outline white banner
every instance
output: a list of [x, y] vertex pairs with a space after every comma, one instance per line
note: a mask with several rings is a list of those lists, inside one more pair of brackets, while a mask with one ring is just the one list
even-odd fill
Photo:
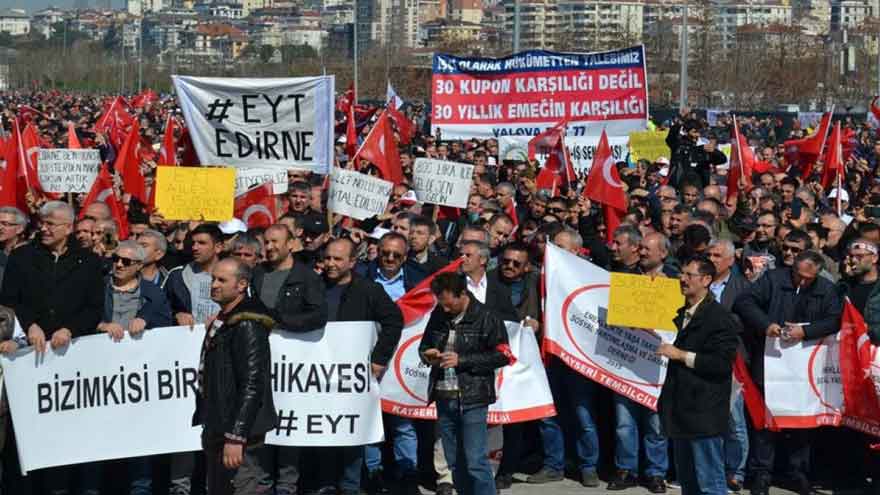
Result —
[[441, 160], [422, 158], [417, 158], [414, 163], [413, 178], [413, 185], [419, 202], [460, 208], [465, 208], [469, 197], [474, 165]]
[[567, 365], [576, 371], [621, 395], [654, 410], [666, 375], [667, 359], [656, 356], [655, 352], [661, 341], [674, 342], [675, 332], [651, 331], [606, 325], [610, 276], [608, 272], [548, 242], [545, 253], [546, 301], [545, 317], [547, 350], [558, 357]]
[[[565, 138], [565, 144], [569, 151], [573, 166], [576, 172], [587, 173], [592, 166], [593, 157], [599, 142], [600, 136], [573, 136], [569, 133]], [[528, 136], [503, 136], [498, 139], [498, 146], [499, 160], [526, 161], [528, 156], [528, 144], [532, 137]], [[625, 161], [628, 154], [629, 135], [613, 136], [609, 135], [608, 139], [614, 161]], [[538, 153], [536, 159], [542, 167], [547, 155]]]
[[[200, 325], [191, 330], [187, 327], [168, 327], [146, 331], [142, 337], [114, 342], [104, 334], [75, 339], [69, 348], [59, 353], [49, 351], [40, 358], [30, 348], [21, 350], [12, 358], [0, 357], [23, 471], [55, 466], [112, 459], [198, 450], [201, 427], [190, 427], [195, 407], [198, 362], [205, 328]], [[301, 334], [276, 331], [271, 334], [273, 399], [280, 414], [278, 428], [267, 436], [267, 442], [282, 445], [313, 446], [361, 445], [383, 440], [379, 386], [370, 372], [369, 356], [375, 337], [375, 325], [369, 322], [329, 323], [327, 329]]]
[[44, 191], [52, 193], [87, 193], [96, 179], [100, 165], [100, 152], [96, 149], [46, 149], [40, 148], [38, 154], [37, 163], [39, 180]]
[[363, 220], [383, 213], [387, 205], [394, 183], [354, 171], [333, 167], [330, 174], [328, 202], [328, 209], [333, 212], [359, 220]]
[[[506, 424], [533, 420], [556, 415], [555, 407], [536, 339], [532, 330], [513, 322], [505, 322], [510, 348], [517, 361], [496, 372], [496, 402], [489, 407], [488, 423], [493, 424]], [[385, 412], [399, 416], [420, 419], [436, 419], [436, 410], [433, 404], [427, 405], [427, 396], [430, 367], [421, 362], [418, 350], [424, 330], [430, 316], [430, 312], [420, 320], [404, 328], [401, 339], [392, 359], [391, 365], [382, 380], [382, 407]]]
[[181, 76], [171, 76], [193, 142], [201, 163], [237, 167], [254, 166], [289, 169], [300, 169], [326, 174], [333, 161], [334, 117], [334, 76], [290, 78], [216, 78]]
[[777, 338], [766, 338], [764, 361], [764, 384], [765, 402], [777, 425], [782, 428], [813, 428], [819, 426], [840, 424], [843, 404], [843, 388], [841, 380], [839, 342], [838, 333], [821, 339], [801, 342], [794, 344], [784, 342]]
[[236, 168], [235, 191], [235, 195], [238, 196], [253, 188], [269, 182], [273, 183], [273, 194], [277, 195], [282, 194], [286, 194], [288, 190], [288, 173], [286, 169], [254, 168], [243, 168]]

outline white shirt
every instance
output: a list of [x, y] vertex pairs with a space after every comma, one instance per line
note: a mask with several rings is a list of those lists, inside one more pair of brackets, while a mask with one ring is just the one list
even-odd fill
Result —
[[470, 276], [467, 276], [467, 281], [468, 289], [480, 303], [484, 304], [486, 299], [487, 281], [487, 277], [485, 273], [484, 273], [479, 282], [475, 282]]

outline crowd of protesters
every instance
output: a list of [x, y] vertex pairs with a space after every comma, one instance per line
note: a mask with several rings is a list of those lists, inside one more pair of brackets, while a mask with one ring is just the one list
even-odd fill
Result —
[[[39, 352], [65, 348], [76, 337], [104, 333], [116, 341], [158, 327], [204, 323], [210, 328], [202, 358], [205, 396], [216, 388], [217, 348], [236, 345], [252, 346], [255, 361], [266, 350], [256, 336], [265, 327], [300, 332], [321, 328], [327, 321], [376, 321], [381, 330], [371, 357], [374, 375], [382, 377], [399, 339], [404, 320], [394, 301], [449, 262], [462, 258], [458, 275], [438, 277], [432, 286], [445, 317], [427, 329], [421, 355], [435, 368], [438, 423], [385, 415], [385, 445], [315, 449], [263, 446], [258, 438], [274, 424], [271, 397], [246, 397], [253, 414], [246, 428], [205, 437], [205, 453], [168, 455], [49, 468], [21, 476], [10, 417], [5, 416], [2, 487], [9, 494], [197, 493], [233, 482], [237, 493], [399, 494], [486, 494], [509, 489], [513, 483], [551, 484], [570, 476], [587, 487], [621, 490], [641, 486], [652, 493], [664, 493], [680, 482], [688, 493], [750, 492], [763, 495], [773, 483], [806, 495], [818, 487], [880, 494], [880, 462], [871, 437], [843, 428], [772, 431], [753, 429], [740, 396], [729, 396], [732, 354], [741, 352], [757, 385], [762, 386], [765, 338], [814, 339], [837, 332], [845, 296], [866, 316], [873, 338], [880, 340], [878, 266], [880, 239], [880, 151], [877, 129], [847, 120], [846, 176], [839, 188], [821, 187], [822, 159], [805, 177], [800, 166], [787, 162], [784, 140], [811, 132], [808, 128], [785, 136], [775, 121], [741, 118], [741, 130], [758, 154], [761, 168], [737, 194], [727, 195], [727, 159], [716, 147], [732, 139], [732, 120], [725, 115], [712, 127], [687, 110], [671, 122], [656, 124], [670, 128], [669, 155], [655, 160], [617, 163], [629, 206], [620, 226], [607, 234], [600, 205], [582, 196], [583, 179], [549, 190], [537, 188], [538, 163], [499, 161], [497, 140], [444, 141], [420, 131], [399, 151], [405, 179], [395, 186], [385, 214], [357, 223], [328, 216], [325, 177], [291, 170], [288, 193], [280, 196], [278, 222], [266, 228], [250, 228], [237, 218], [220, 224], [170, 221], [121, 190], [130, 235], [125, 240], [109, 206], [99, 202], [82, 207], [83, 195], [54, 200], [29, 192], [27, 208], [0, 207], [1, 353], [32, 345]], [[679, 365], [670, 367], [670, 380], [694, 394], [665, 390], [657, 413], [599, 386], [551, 356], [545, 362], [558, 417], [485, 429], [485, 407], [495, 399], [490, 372], [506, 363], [500, 320], [522, 321], [542, 337], [541, 265], [548, 241], [610, 271], [679, 278], [687, 301], [676, 324], [692, 333], [659, 351]], [[67, 147], [70, 122], [83, 146], [98, 148], [111, 170], [117, 151], [113, 137], [94, 130], [106, 106], [106, 98], [41, 93], [0, 95], [6, 133], [15, 118], [32, 122], [45, 146]], [[473, 182], [467, 207], [459, 212], [418, 203], [410, 185], [413, 160], [419, 156], [474, 164]], [[168, 117], [181, 119], [173, 97], [128, 109], [140, 123], [142, 142], [158, 150]], [[202, 403], [193, 421], [209, 430], [229, 404]], [[486, 459], [489, 438], [503, 446], [501, 464], [493, 468]], [[696, 339], [697, 328], [736, 329], [714, 340]], [[350, 164], [342, 141], [337, 146], [337, 166], [372, 169], [368, 163]], [[147, 148], [141, 165], [149, 187], [157, 163]], [[223, 325], [234, 326], [242, 342], [223, 340]], [[14, 336], [7, 308], [16, 315], [24, 334]], [[193, 153], [184, 144], [176, 150], [183, 165]], [[480, 339], [455, 339], [456, 332], [480, 334]], [[408, 109], [420, 129], [426, 116]], [[239, 469], [232, 482], [217, 471]], [[681, 442], [693, 438], [713, 438], [712, 443]]]

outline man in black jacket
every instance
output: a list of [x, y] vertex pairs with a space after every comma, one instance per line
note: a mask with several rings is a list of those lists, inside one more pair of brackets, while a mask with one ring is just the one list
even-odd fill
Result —
[[680, 276], [681, 291], [685, 297], [685, 306], [679, 309], [675, 322], [678, 332], [674, 344], [662, 343], [656, 353], [669, 359], [666, 377], [658, 402], [658, 410], [665, 435], [673, 440], [677, 475], [684, 494], [701, 493], [725, 493], [727, 489], [724, 458], [724, 435], [728, 432], [732, 367], [737, 345], [736, 324], [733, 315], [714, 299], [709, 290], [715, 275], [715, 266], [707, 258], [697, 257], [686, 261]]
[[[72, 208], [64, 202], [50, 201], [41, 206], [38, 240], [14, 250], [11, 254], [3, 282], [0, 304], [10, 307], [14, 312], [27, 336], [28, 343], [34, 347], [37, 353], [44, 353], [48, 343], [55, 351], [65, 348], [73, 338], [94, 334], [103, 314], [104, 302], [104, 285], [101, 261], [95, 254], [82, 248], [72, 235], [74, 227], [74, 213]], [[73, 466], [63, 466], [36, 471], [36, 480], [43, 480], [43, 490], [48, 493], [62, 492], [70, 489], [72, 478], [78, 474], [81, 489], [97, 488], [100, 474], [93, 463]]]
[[[835, 333], [839, 330], [843, 304], [839, 292], [831, 281], [817, 276], [823, 267], [823, 258], [816, 252], [804, 251], [795, 258], [794, 266], [771, 270], [755, 282], [750, 290], [739, 297], [734, 305], [734, 311], [741, 318], [744, 328], [743, 339], [751, 357], [750, 367], [751, 375], [757, 386], [763, 389], [764, 379], [764, 351], [766, 338], [781, 338], [790, 343], [818, 339]], [[775, 443], [783, 436], [764, 428], [753, 433], [749, 466], [753, 482], [752, 493], [756, 495], [767, 495], [769, 488], [771, 471], [774, 465]], [[801, 494], [811, 493], [811, 486], [808, 479], [810, 454], [809, 429], [786, 430], [790, 444], [788, 462], [793, 482]]]
[[[379, 335], [371, 355], [372, 372], [377, 379], [383, 374], [391, 359], [399, 341], [403, 325], [403, 317], [400, 310], [379, 284], [353, 273], [356, 262], [355, 244], [347, 239], [337, 239], [327, 245], [324, 257], [324, 272], [328, 309], [328, 321], [373, 321], [379, 324]], [[364, 451], [364, 446], [319, 449], [319, 485], [322, 490], [335, 488], [335, 481], [339, 479], [339, 488], [342, 495], [355, 495], [359, 494]], [[342, 457], [342, 472], [339, 476], [336, 454]], [[370, 473], [375, 477], [379, 473]]]
[[[712, 139], [706, 144], [702, 146], [697, 144], [700, 137], [700, 130], [698, 122], [689, 118], [690, 109], [684, 108], [681, 113], [682, 119], [688, 119], [681, 122], [676, 122], [671, 126], [667, 135], [666, 142], [670, 149], [671, 155], [669, 176], [670, 180], [669, 185], [679, 187], [685, 178], [692, 175], [696, 175], [702, 183], [701, 187], [708, 185], [713, 166], [725, 163], [727, 160], [724, 154], [716, 148], [716, 139]], [[680, 134], [683, 126], [687, 134]]]
[[429, 396], [436, 404], [445, 455], [458, 493], [473, 495], [496, 495], [496, 490], [492, 470], [488, 462], [488, 431], [487, 422], [488, 406], [496, 401], [494, 382], [496, 369], [511, 363], [512, 357], [503, 323], [468, 291], [464, 276], [448, 272], [439, 275], [431, 282], [431, 289], [438, 301], [438, 306], [433, 312], [426, 327], [419, 349], [423, 361], [432, 366], [430, 377]]
[[213, 321], [209, 322], [200, 357], [199, 387], [192, 426], [203, 425], [202, 444], [206, 459], [208, 493], [212, 495], [252, 494], [258, 492], [261, 472], [256, 456], [263, 445], [265, 433], [275, 428], [277, 419], [272, 396], [270, 374], [271, 358], [269, 335], [275, 324], [264, 305], [257, 299], [247, 296], [251, 269], [237, 259], [229, 258], [216, 263], [212, 273], [211, 297], [221, 307], [221, 311]]

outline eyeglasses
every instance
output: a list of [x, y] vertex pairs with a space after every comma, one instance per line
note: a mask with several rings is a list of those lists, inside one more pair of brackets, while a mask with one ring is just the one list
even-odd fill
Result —
[[11, 227], [15, 227], [19, 225], [21, 225], [20, 224], [13, 222], [0, 222], [0, 227], [8, 228]]
[[124, 267], [129, 267], [134, 264], [140, 261], [133, 259], [124, 257], [114, 254], [111, 258], [113, 264], [121, 263]]
[[54, 229], [61, 226], [69, 225], [71, 223], [67, 222], [63, 222], [57, 223], [45, 220], [41, 222], [41, 228], [43, 227], [47, 227], [50, 229]]
[[700, 273], [685, 272], [681, 272], [681, 275], [688, 278], [694, 278], [702, 276]]
[[379, 255], [383, 258], [392, 259], [392, 260], [397, 259], [402, 259], [404, 256], [404, 254], [399, 252], [393, 251], [381, 250]]
[[501, 260], [501, 264], [504, 266], [508, 265], [512, 265], [514, 268], [518, 268], [522, 266], [524, 264], [520, 261], [515, 259], [506, 258]]
[[562, 213], [566, 212], [566, 210], [561, 208], [548, 208], [545, 210], [549, 213], [553, 214], [558, 213]]

